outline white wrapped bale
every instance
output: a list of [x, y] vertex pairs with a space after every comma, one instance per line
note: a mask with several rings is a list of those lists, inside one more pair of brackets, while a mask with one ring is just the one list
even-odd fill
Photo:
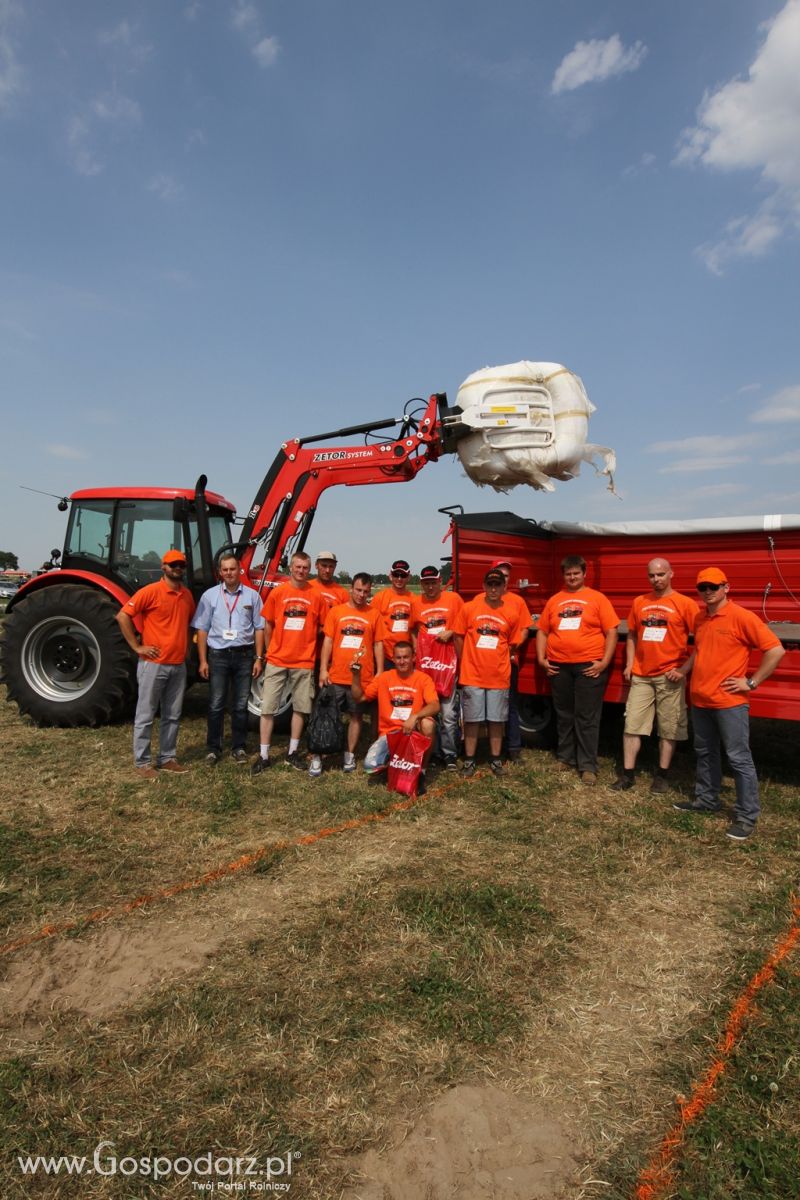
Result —
[[503, 492], [522, 482], [540, 490], [554, 491], [553, 479], [568, 480], [577, 476], [582, 462], [590, 463], [598, 473], [607, 474], [612, 492], [616, 459], [613, 449], [587, 442], [589, 417], [595, 410], [579, 377], [560, 364], [523, 361], [514, 364], [483, 369], [470, 375], [459, 388], [456, 402], [462, 411], [461, 422], [475, 431], [460, 438], [456, 450], [468, 476], [479, 485], [488, 485]]

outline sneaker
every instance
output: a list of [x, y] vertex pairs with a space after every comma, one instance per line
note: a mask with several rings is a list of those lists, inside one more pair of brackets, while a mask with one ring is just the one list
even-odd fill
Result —
[[318, 755], [312, 755], [308, 768], [308, 775], [312, 778], [317, 778], [321, 776], [323, 769], [321, 757]]
[[474, 775], [476, 771], [476, 764], [474, 759], [465, 759], [462, 766], [462, 775], [465, 777], [470, 777]]
[[209, 751], [205, 757], [205, 764], [210, 767], [215, 767], [220, 760], [221, 755], [216, 751]]
[[698, 800], [675, 802], [672, 806], [674, 810], [688, 813], [711, 814], [719, 813], [722, 809], [722, 805], [718, 803], [716, 806], [710, 806]]
[[307, 764], [298, 751], [295, 751], [287, 754], [285, 764], [299, 771], [305, 772], [307, 769]]
[[633, 776], [628, 776], [623, 774], [619, 776], [611, 786], [610, 790], [618, 792], [632, 789], [635, 781]]
[[755, 826], [749, 826], [744, 824], [740, 821], [735, 821], [726, 831], [726, 836], [735, 841], [744, 841], [748, 839], [754, 831]]
[[260, 774], [271, 766], [271, 762], [268, 758], [264, 758], [259, 754], [251, 761], [250, 770], [250, 775], [254, 777]]
[[597, 776], [594, 772], [588, 771], [581, 772], [581, 782], [587, 786], [596, 786], [597, 782]]
[[490, 769], [496, 777], [504, 775], [505, 773], [502, 762], [499, 758], [490, 760]]
[[670, 790], [668, 781], [666, 777], [662, 775], [657, 775], [653, 777], [650, 788], [650, 792], [656, 794], [665, 794]]
[[458, 769], [458, 764], [456, 759], [452, 757], [445, 758], [445, 767], [446, 771], [451, 772], [456, 772]]
[[556, 760], [555, 769], [558, 772], [570, 772], [576, 769], [574, 765], [567, 763], [562, 760]]
[[232, 760], [236, 763], [242, 765], [248, 763], [248, 756], [244, 748], [238, 748], [232, 751], [231, 756]]
[[354, 753], [346, 752], [344, 753], [343, 770], [346, 773], [353, 773], [356, 769], [356, 762]]
[[158, 771], [149, 764], [135, 767], [138, 776], [143, 779], [154, 781], [158, 779]]
[[180, 764], [177, 760], [172, 759], [160, 765], [159, 770], [166, 771], [173, 773], [188, 773], [189, 768]]
[[417, 782], [416, 793], [418, 797], [424, 796], [427, 791], [425, 772], [420, 772]]

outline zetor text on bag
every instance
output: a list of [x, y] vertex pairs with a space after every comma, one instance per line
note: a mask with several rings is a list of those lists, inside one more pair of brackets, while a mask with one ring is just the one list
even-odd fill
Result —
[[431, 743], [428, 737], [416, 731], [407, 734], [398, 729], [386, 735], [390, 755], [388, 767], [387, 782], [388, 790], [410, 796], [415, 794], [425, 754]]
[[438, 640], [436, 636], [422, 627], [418, 632], [417, 651], [417, 667], [432, 679], [438, 695], [444, 699], [450, 696], [455, 685], [457, 670], [457, 655], [455, 647], [451, 642], [444, 643]]

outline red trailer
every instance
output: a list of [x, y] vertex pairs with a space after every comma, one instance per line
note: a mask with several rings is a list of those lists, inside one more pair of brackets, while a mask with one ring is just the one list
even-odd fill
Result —
[[[718, 518], [677, 522], [636, 522], [603, 526], [598, 525], [538, 522], [505, 512], [467, 514], [455, 508], [441, 510], [451, 517], [453, 588], [466, 597], [481, 591], [484, 572], [492, 561], [507, 559], [512, 565], [510, 588], [520, 594], [533, 614], [540, 613], [547, 599], [561, 587], [560, 562], [566, 554], [580, 554], [587, 562], [587, 584], [606, 593], [621, 617], [621, 634], [605, 697], [608, 702], [624, 702], [628, 691], [623, 679], [625, 621], [634, 597], [648, 591], [647, 562], [655, 556], [668, 558], [674, 570], [674, 589], [694, 596], [697, 571], [713, 564], [723, 569], [730, 580], [731, 599], [763, 617], [790, 652], [750, 701], [753, 716], [795, 720], [800, 717], [800, 515]], [[552, 738], [553, 724], [547, 678], [537, 665], [533, 644], [529, 641], [523, 654], [519, 679], [521, 724], [529, 740], [543, 744]]]

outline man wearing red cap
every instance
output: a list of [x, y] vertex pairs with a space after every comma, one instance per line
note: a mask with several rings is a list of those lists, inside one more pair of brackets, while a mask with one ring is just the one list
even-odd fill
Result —
[[[758, 780], [749, 745], [749, 694], [773, 673], [785, 652], [779, 640], [757, 615], [728, 600], [729, 585], [725, 573], [713, 567], [702, 570], [697, 576], [697, 590], [706, 607], [698, 616], [694, 631], [695, 654], [680, 671], [686, 676], [691, 669], [691, 693], [695, 751], [697, 756], [695, 801], [677, 803], [672, 806], [680, 811], [711, 813], [720, 811], [721, 749], [723, 745], [735, 781], [736, 791], [735, 819], [726, 833], [734, 841], [744, 841], [751, 835], [760, 814]], [[762, 650], [762, 657], [756, 669], [748, 676], [748, 661], [752, 650]]]
[[141, 777], [151, 780], [159, 778], [151, 760], [151, 735], [155, 715], [160, 710], [159, 753], [157, 763], [159, 769], [183, 774], [187, 769], [177, 762], [177, 738], [186, 680], [186, 660], [188, 648], [189, 625], [195, 606], [191, 593], [182, 583], [187, 561], [182, 551], [170, 550], [162, 557], [162, 579], [138, 590], [116, 615], [123, 637], [139, 659], [137, 670], [138, 694], [133, 736], [135, 768]]

